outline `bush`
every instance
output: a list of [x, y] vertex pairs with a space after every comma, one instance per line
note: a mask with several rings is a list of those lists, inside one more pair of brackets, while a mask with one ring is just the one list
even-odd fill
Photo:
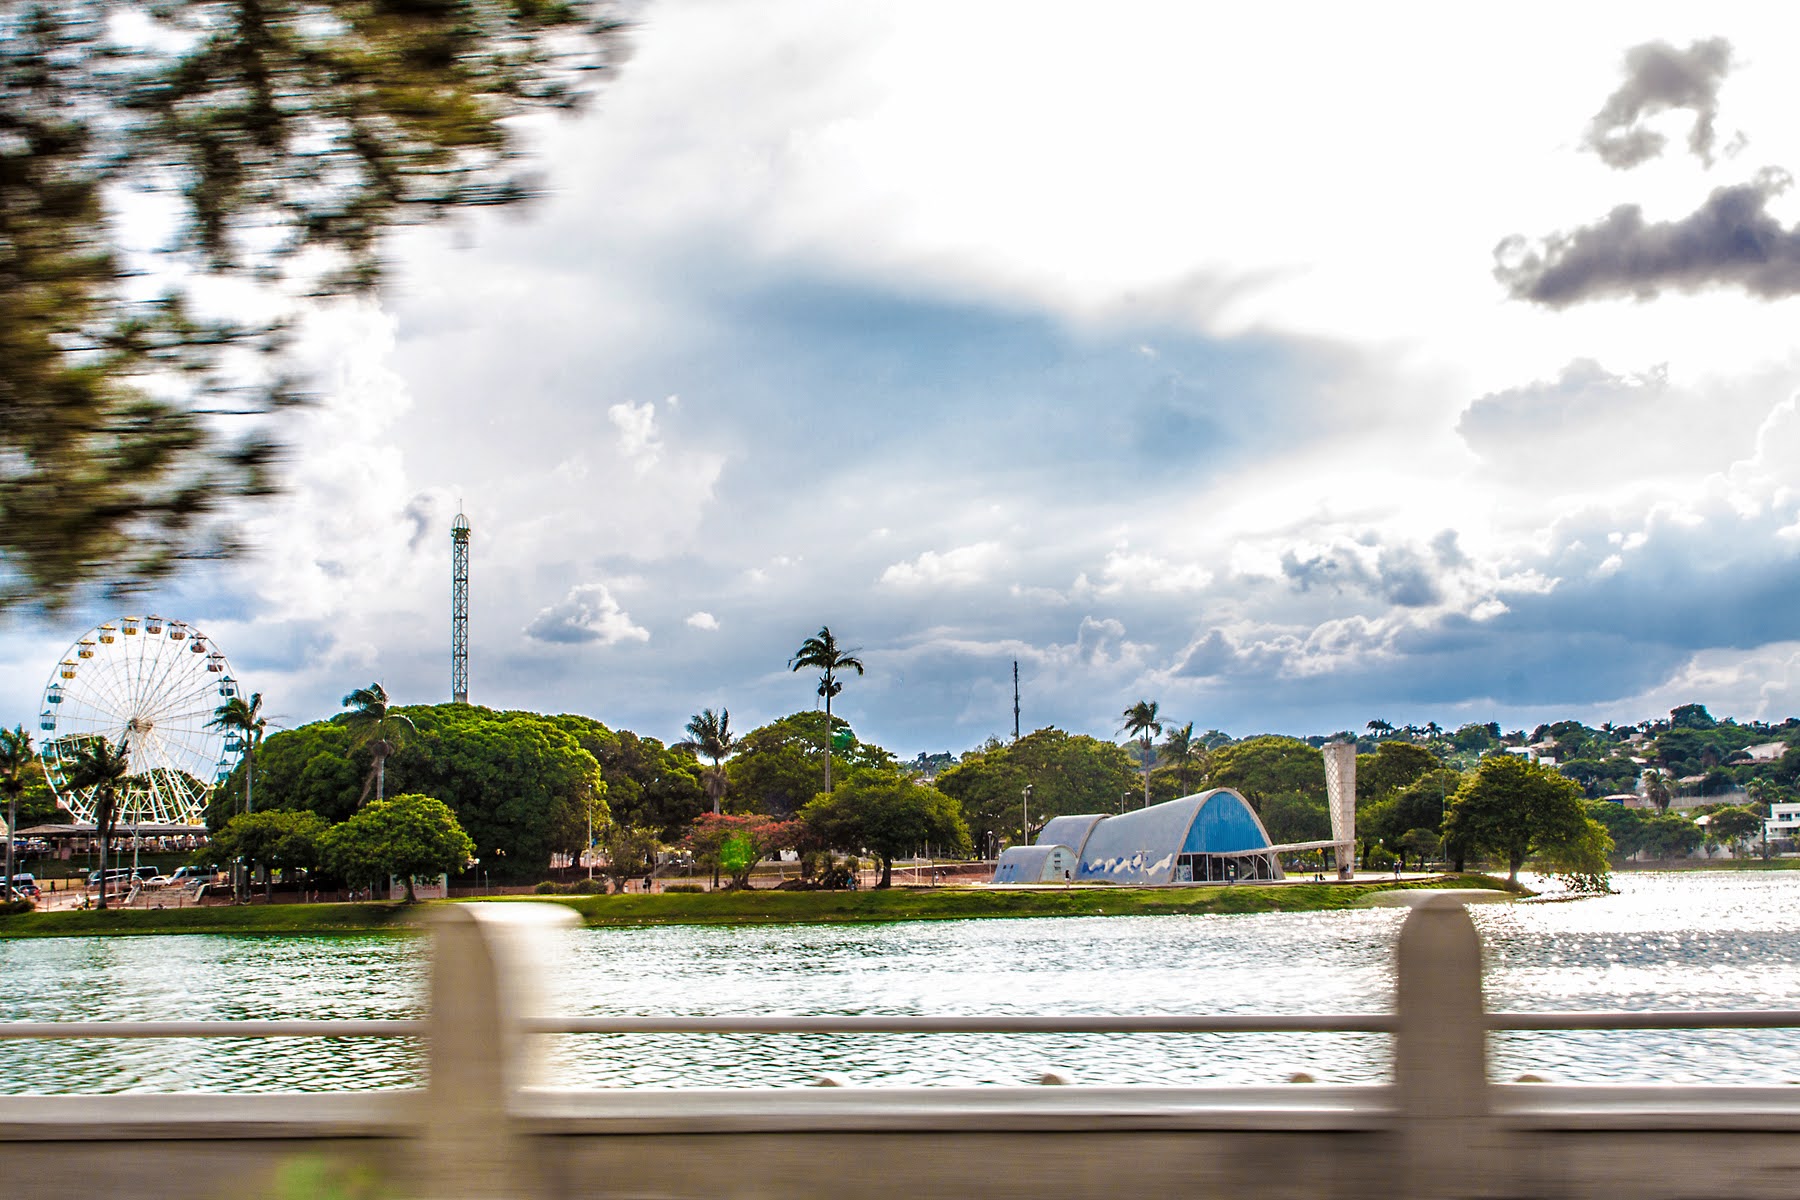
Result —
[[574, 890], [572, 885], [546, 880], [538, 884], [534, 889], [534, 894], [545, 895], [564, 895], [571, 894]]
[[583, 878], [575, 883], [568, 890], [575, 894], [587, 895], [604, 894], [607, 890], [605, 882], [601, 879], [595, 878]]
[[695, 884], [672, 883], [664, 886], [664, 893], [671, 893], [694, 894], [702, 893], [706, 890], [703, 885]]
[[35, 905], [32, 900], [20, 898], [0, 903], [0, 917], [18, 915], [34, 911]]

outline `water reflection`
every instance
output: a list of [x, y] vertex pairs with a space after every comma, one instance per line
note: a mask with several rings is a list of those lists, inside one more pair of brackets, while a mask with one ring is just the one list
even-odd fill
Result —
[[[1402, 910], [1267, 915], [969, 921], [865, 926], [677, 927], [569, 932], [545, 980], [553, 1010], [594, 1015], [917, 1015], [1381, 1012], [1392, 1007], [1390, 960]], [[1370, 1035], [798, 1035], [562, 1036], [550, 1048], [551, 1081], [578, 1087], [794, 1086], [828, 1073], [866, 1085], [1020, 1084], [1054, 1069], [1081, 1083], [1269, 1083], [1303, 1071], [1323, 1081], [1377, 1081], [1388, 1072], [1387, 1039]], [[1481, 906], [1471, 910], [1487, 944], [1489, 1006], [1504, 1010], [1788, 1007], [1800, 980], [1800, 946], [1783, 919], [1800, 897], [1800, 874], [1710, 872], [1621, 876], [1619, 896], [1562, 903]], [[0, 942], [8, 1018], [393, 1017], [418, 1012], [423, 978], [422, 943], [400, 937], [261, 939], [197, 937]], [[308, 1090], [410, 1086], [417, 1076], [416, 1049], [404, 1040], [277, 1040], [0, 1044], [0, 1091]], [[1500, 1034], [1495, 1041], [1495, 1077], [1531, 1072], [1566, 1081], [1777, 1082], [1800, 1079], [1800, 1032]]]

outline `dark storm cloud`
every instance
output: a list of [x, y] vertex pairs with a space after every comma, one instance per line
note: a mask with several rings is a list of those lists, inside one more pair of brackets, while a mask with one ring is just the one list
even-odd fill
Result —
[[1363, 591], [1403, 607], [1420, 607], [1438, 602], [1442, 595], [1429, 561], [1410, 547], [1388, 545], [1381, 548], [1372, 563], [1350, 546], [1335, 546], [1304, 557], [1292, 550], [1285, 551], [1281, 558], [1281, 571], [1302, 593], [1321, 587]]
[[1800, 228], [1786, 229], [1767, 211], [1767, 203], [1792, 182], [1784, 172], [1766, 171], [1753, 182], [1715, 190], [1696, 212], [1672, 222], [1647, 223], [1638, 205], [1621, 205], [1598, 223], [1533, 244], [1518, 235], [1502, 241], [1495, 251], [1495, 276], [1514, 297], [1558, 309], [1598, 297], [1625, 296], [1648, 300], [1663, 290], [1697, 291], [1710, 287], [1737, 286], [1760, 298], [1781, 298], [1800, 292]]
[[1631, 168], [1660, 154], [1668, 139], [1642, 122], [1663, 110], [1689, 110], [1695, 115], [1688, 139], [1689, 150], [1710, 166], [1719, 88], [1731, 66], [1732, 48], [1728, 40], [1717, 38], [1695, 42], [1682, 51], [1661, 40], [1633, 47], [1625, 55], [1626, 80], [1605, 102], [1590, 123], [1584, 143], [1609, 165], [1621, 169]]

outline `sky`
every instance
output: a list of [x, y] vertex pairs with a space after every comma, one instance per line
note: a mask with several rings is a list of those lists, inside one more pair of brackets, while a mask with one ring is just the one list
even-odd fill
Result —
[[[531, 122], [544, 198], [396, 237], [384, 293], [311, 312], [296, 347], [319, 403], [291, 421], [287, 494], [250, 513], [251, 555], [174, 580], [133, 605], [199, 626], [282, 725], [328, 717], [349, 690], [378, 680], [403, 704], [450, 698], [450, 522], [460, 507], [472, 524], [470, 700], [495, 707], [577, 712], [671, 742], [702, 707], [727, 708], [738, 732], [816, 703], [814, 673], [787, 669], [801, 641], [825, 625], [866, 664], [834, 704], [860, 735], [908, 758], [1010, 735], [1016, 660], [1025, 731], [1048, 725], [1111, 738], [1137, 699], [1200, 729], [1309, 734], [1388, 723], [1637, 721], [1693, 700], [1745, 721], [1800, 714], [1800, 409], [1799, 17], [1765, 4], [1238, 5], [657, 0], [636, 11], [627, 60], [582, 116]], [[114, 606], [0, 623], [0, 719], [33, 721], [51, 669]]]

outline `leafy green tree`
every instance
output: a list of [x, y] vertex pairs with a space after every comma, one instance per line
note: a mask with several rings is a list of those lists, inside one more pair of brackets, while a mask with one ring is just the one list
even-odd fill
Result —
[[1496, 721], [1486, 723], [1469, 723], [1459, 727], [1451, 737], [1451, 744], [1456, 750], [1468, 753], [1482, 754], [1499, 747], [1501, 743], [1500, 727]]
[[1188, 784], [1190, 770], [1204, 758], [1204, 749], [1194, 732], [1194, 723], [1190, 721], [1178, 728], [1170, 729], [1158, 751], [1159, 760], [1173, 770], [1177, 779], [1177, 795], [1191, 794]]
[[319, 862], [321, 841], [329, 827], [316, 813], [297, 811], [265, 811], [237, 815], [212, 836], [207, 851], [213, 863], [225, 864], [239, 859], [264, 871], [266, 897], [270, 871], [314, 870]]
[[[592, 754], [584, 749], [578, 731], [611, 740], [611, 732], [585, 718], [557, 717], [449, 703], [392, 711], [411, 722], [414, 733], [385, 764], [397, 790], [432, 795], [446, 803], [476, 843], [490, 877], [499, 880], [541, 879], [554, 853], [578, 853], [586, 845], [590, 815], [596, 829], [612, 817], [607, 804], [613, 794]], [[258, 757], [257, 808], [316, 811], [329, 822], [343, 821], [355, 812], [372, 764], [372, 747], [353, 738], [348, 714], [270, 735]], [[703, 805], [692, 758], [665, 751], [672, 770], [680, 773], [692, 795], [691, 813]], [[208, 812], [209, 827], [220, 829], [232, 814], [229, 799], [222, 796], [217, 791]]]
[[1760, 835], [1763, 829], [1763, 817], [1750, 808], [1739, 806], [1726, 806], [1712, 812], [1705, 833], [1705, 839], [1713, 844], [1729, 850]]
[[107, 869], [109, 845], [119, 814], [119, 793], [130, 773], [129, 741], [123, 738], [116, 747], [103, 736], [86, 737], [76, 746], [67, 773], [68, 783], [75, 789], [94, 789], [95, 823], [99, 846], [100, 893], [99, 908], [107, 908]]
[[[859, 676], [864, 674], [864, 664], [854, 656], [855, 651], [841, 648], [828, 626], [822, 626], [817, 635], [806, 638], [789, 662], [790, 670], [796, 672], [805, 669], [820, 669], [822, 673], [818, 690], [825, 703], [826, 731], [834, 731], [831, 719], [832, 699], [842, 690], [836, 676], [853, 669]], [[824, 754], [825, 773], [825, 791], [831, 791], [832, 768], [831, 755]]]
[[1653, 770], [1645, 770], [1643, 774], [1643, 790], [1645, 798], [1651, 801], [1659, 811], [1666, 812], [1674, 795], [1669, 776], [1662, 772]]
[[411, 793], [371, 802], [325, 833], [318, 847], [328, 870], [353, 885], [378, 886], [393, 875], [405, 880], [406, 903], [415, 903], [414, 877], [463, 872], [475, 852], [475, 844], [446, 805], [431, 797]]
[[1144, 785], [1144, 808], [1150, 805], [1150, 782], [1153, 738], [1163, 733], [1163, 722], [1159, 719], [1158, 702], [1140, 700], [1123, 711], [1123, 722], [1119, 732], [1128, 734], [1139, 741]]
[[1703, 841], [1703, 831], [1687, 816], [1678, 812], [1665, 812], [1646, 819], [1643, 827], [1642, 852], [1652, 858], [1662, 860], [1688, 857]]
[[1323, 756], [1318, 749], [1294, 738], [1267, 735], [1249, 738], [1213, 752], [1209, 782], [1215, 786], [1230, 787], [1242, 794], [1260, 814], [1263, 798], [1279, 793], [1304, 796], [1324, 807], [1327, 801]]
[[804, 833], [804, 827], [799, 820], [783, 820], [759, 814], [744, 815], [703, 813], [693, 822], [682, 844], [694, 854], [697, 864], [723, 871], [730, 876], [732, 889], [746, 889], [751, 886], [750, 877], [757, 863], [776, 851], [793, 847]]
[[729, 711], [723, 708], [718, 714], [708, 708], [690, 719], [686, 727], [690, 740], [677, 745], [677, 749], [684, 749], [709, 758], [713, 766], [705, 778], [705, 787], [712, 804], [712, 811], [715, 815], [721, 813], [721, 803], [729, 782], [722, 766], [723, 760], [733, 752], [736, 743], [729, 727]]
[[252, 788], [255, 752], [260, 747], [267, 725], [266, 719], [261, 716], [262, 696], [259, 692], [253, 694], [247, 702], [242, 696], [234, 696], [215, 709], [213, 718], [206, 723], [207, 727], [221, 729], [240, 738], [243, 744], [243, 790], [246, 814], [254, 811]]
[[792, 819], [817, 792], [818, 766], [830, 728], [835, 774], [840, 777], [858, 766], [874, 766], [891, 763], [893, 757], [883, 748], [856, 739], [849, 726], [840, 719], [815, 711], [802, 711], [778, 719], [756, 729], [738, 741], [738, 752], [726, 766], [734, 803], [779, 819]]
[[1390, 740], [1382, 742], [1375, 753], [1357, 756], [1356, 785], [1359, 799], [1380, 798], [1405, 787], [1441, 765], [1436, 757], [1429, 750], [1405, 741]]
[[961, 815], [979, 845], [998, 838], [1025, 837], [1015, 820], [1023, 820], [1021, 797], [1026, 784], [1033, 785], [1032, 814], [1040, 823], [1056, 816], [1114, 811], [1122, 805], [1122, 798], [1132, 790], [1135, 772], [1127, 750], [1113, 742], [1046, 726], [1006, 745], [996, 739], [964, 755], [961, 762], [938, 775], [937, 788], [957, 801]]
[[1276, 792], [1263, 795], [1259, 816], [1273, 844], [1281, 844], [1329, 840], [1331, 836], [1330, 816], [1325, 802], [1299, 792]]
[[370, 784], [374, 786], [377, 801], [385, 796], [385, 767], [387, 758], [392, 755], [406, 735], [415, 729], [410, 718], [392, 709], [387, 694], [379, 681], [358, 689], [343, 698], [342, 704], [350, 710], [346, 723], [356, 743], [368, 746], [372, 759], [371, 773], [363, 788], [362, 797], [366, 798]]
[[609, 821], [599, 835], [601, 847], [607, 858], [607, 874], [612, 878], [614, 892], [623, 892], [629, 880], [653, 873], [659, 844], [654, 831], [626, 826]]
[[1551, 770], [1512, 754], [1494, 754], [1486, 757], [1453, 799], [1445, 823], [1446, 840], [1465, 848], [1488, 851], [1506, 859], [1510, 877], [1513, 881], [1528, 854], [1577, 843], [1592, 836], [1578, 786]]
[[[232, 499], [268, 493], [276, 450], [267, 417], [295, 401], [279, 351], [280, 327], [197, 317], [188, 295], [260, 286], [268, 303], [371, 289], [379, 279], [385, 231], [527, 197], [518, 114], [570, 106], [606, 60], [611, 24], [592, 5], [531, 0], [443, 0], [431, 3], [357, 3], [352, 0], [209, 0], [119, 8], [102, 0], [7, 5], [0, 36], [0, 406], [0, 559], [6, 566], [0, 604], [64, 605], [89, 582], [121, 590], [159, 578], [188, 559], [236, 550], [214, 520]], [[151, 194], [150, 209], [170, 219], [152, 255], [128, 248], [143, 239], [143, 203], [124, 205], [126, 193]]]
[[15, 871], [14, 844], [18, 821], [18, 802], [27, 785], [28, 773], [37, 761], [30, 734], [20, 725], [11, 730], [0, 727], [0, 796], [4, 796], [7, 809], [7, 839], [5, 853], [5, 879], [0, 888], [0, 897], [10, 898]]
[[970, 852], [969, 832], [954, 800], [933, 787], [913, 782], [893, 769], [862, 769], [853, 771], [836, 792], [818, 794], [802, 811], [807, 827], [828, 846], [850, 852], [867, 850], [878, 856], [883, 867], [879, 888], [891, 887], [893, 859], [928, 843], [948, 854], [961, 855]]
[[1604, 826], [1596, 820], [1584, 818], [1582, 828], [1573, 836], [1545, 847], [1540, 856], [1540, 863], [1543, 868], [1559, 876], [1570, 890], [1577, 893], [1604, 894], [1611, 891], [1608, 855], [1616, 849]]
[[1606, 829], [1613, 843], [1612, 857], [1616, 860], [1630, 859], [1644, 848], [1646, 834], [1645, 817], [1641, 810], [1629, 808], [1622, 804], [1606, 801], [1588, 801], [1585, 807], [1588, 816]]
[[627, 730], [611, 731], [589, 718], [565, 715], [551, 719], [570, 732], [599, 763], [612, 819], [619, 824], [653, 830], [664, 843], [676, 842], [695, 817], [707, 810], [708, 802], [699, 765], [692, 756], [651, 737], [641, 737]]

